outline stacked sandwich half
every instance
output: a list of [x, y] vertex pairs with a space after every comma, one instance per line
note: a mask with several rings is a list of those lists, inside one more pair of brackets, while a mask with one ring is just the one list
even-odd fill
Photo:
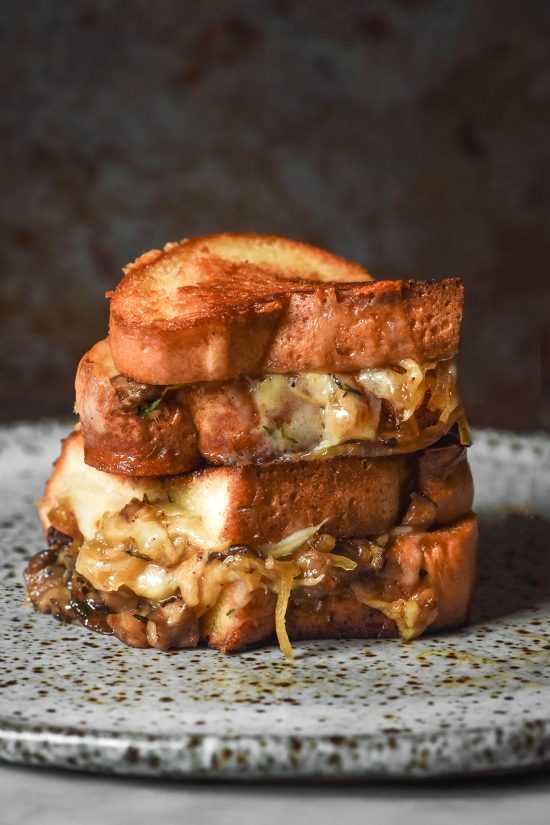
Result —
[[463, 302], [461, 281], [374, 281], [362, 267], [305, 244], [270, 236], [219, 234], [168, 245], [135, 260], [110, 298], [110, 335], [84, 355], [76, 376], [76, 405], [81, 425], [67, 438], [38, 509], [50, 546], [31, 560], [26, 571], [27, 590], [35, 608], [117, 636], [129, 645], [165, 649], [208, 644], [229, 652], [277, 638], [285, 655], [292, 656], [290, 639], [397, 636], [409, 640], [425, 631], [457, 626], [467, 619], [475, 570], [476, 522], [472, 511], [472, 480], [466, 457], [467, 426], [457, 390], [455, 364]]

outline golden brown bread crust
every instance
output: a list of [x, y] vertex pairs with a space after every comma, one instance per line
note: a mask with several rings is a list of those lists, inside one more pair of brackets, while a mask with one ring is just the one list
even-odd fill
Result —
[[[439, 525], [455, 520], [472, 508], [473, 484], [465, 449], [455, 445], [429, 449], [419, 454], [370, 459], [354, 457], [339, 457], [323, 461], [207, 469], [187, 475], [155, 479], [128, 477], [100, 472], [84, 464], [82, 434], [74, 431], [64, 442], [62, 452], [47, 483], [44, 496], [37, 506], [45, 532], [52, 523], [48, 515], [52, 508], [65, 506], [65, 501], [81, 478], [86, 489], [105, 491], [110, 504], [104, 510], [118, 510], [134, 498], [142, 499], [146, 494], [152, 502], [164, 498], [168, 492], [174, 499], [183, 486], [220, 481], [227, 486], [227, 501], [219, 539], [232, 543], [249, 543], [277, 541], [296, 530], [328, 520], [322, 530], [340, 536], [361, 536], [381, 533], [398, 522], [408, 506], [411, 493], [416, 492], [429, 498], [437, 508], [435, 523]], [[438, 460], [431, 458], [431, 449], [437, 449]], [[62, 523], [53, 523], [57, 529], [67, 532]]]
[[469, 512], [473, 499], [473, 483], [465, 449], [450, 446], [447, 450], [448, 462], [442, 466], [439, 480], [426, 472], [424, 484], [418, 487], [408, 455], [371, 459], [352, 456], [342, 456], [322, 461], [300, 461], [283, 464], [274, 462], [257, 466], [214, 468], [198, 471], [202, 475], [224, 473], [228, 481], [230, 501], [222, 540], [237, 544], [252, 544], [272, 542], [301, 528], [324, 521], [323, 532], [336, 536], [368, 536], [384, 532], [397, 523], [408, 505], [410, 492], [416, 489], [429, 497], [437, 507], [436, 524], [443, 524]]
[[275, 541], [308, 525], [315, 525], [324, 521], [323, 532], [341, 536], [370, 535], [383, 532], [395, 523], [402, 508], [402, 500], [408, 477], [406, 462], [398, 458], [370, 459], [351, 457], [315, 462], [272, 463], [258, 466], [252, 465], [219, 469], [206, 469], [204, 473], [225, 472], [229, 481], [231, 505], [228, 512], [222, 539], [231, 543], [255, 544]]
[[[450, 525], [431, 531], [415, 533], [400, 537], [391, 551], [384, 574], [391, 582], [410, 573], [415, 574], [419, 564], [427, 573], [423, 579], [437, 608], [437, 614], [428, 628], [430, 632], [459, 626], [467, 621], [475, 582], [477, 535], [476, 517], [471, 514]], [[286, 616], [287, 631], [291, 640], [315, 639], [398, 637], [399, 633], [395, 622], [378, 610], [361, 603], [350, 590], [342, 590], [323, 599], [309, 602], [290, 600]], [[236, 651], [274, 638], [275, 629], [274, 610], [276, 598], [273, 594], [256, 591], [247, 605], [230, 613], [231, 593], [209, 613], [204, 622], [201, 635], [212, 646], [227, 652]], [[396, 588], [395, 598], [401, 590]]]
[[[286, 624], [288, 635], [292, 640], [307, 639], [373, 638], [381, 637], [394, 638], [399, 635], [396, 624], [382, 613], [359, 602], [350, 590], [342, 590], [336, 594], [314, 602], [294, 604], [291, 599], [286, 615]], [[231, 592], [202, 619], [201, 626], [201, 638], [212, 647], [218, 648], [225, 652], [235, 652], [262, 642], [275, 640], [275, 623], [274, 616], [276, 597], [272, 592], [256, 591], [244, 607], [231, 612]]]
[[[270, 238], [281, 258], [267, 264], [247, 261], [246, 238], [261, 242], [263, 236], [205, 236], [148, 253], [126, 268], [126, 275], [111, 296], [110, 335], [114, 361], [120, 372], [146, 384], [182, 384], [203, 381], [227, 380], [242, 374], [283, 373], [298, 371], [348, 372], [364, 368], [385, 366], [407, 357], [422, 363], [451, 358], [457, 352], [464, 291], [459, 278], [434, 282], [394, 281], [371, 282], [364, 269], [315, 248], [282, 239]], [[242, 260], [228, 259], [219, 248], [219, 239], [229, 237], [242, 241]]]
[[392, 575], [392, 564], [398, 569], [407, 565], [407, 558], [414, 554], [421, 554], [421, 568], [427, 571], [426, 582], [433, 593], [433, 598], [438, 608], [437, 615], [429, 630], [444, 629], [458, 626], [467, 621], [471, 604], [475, 584], [477, 553], [477, 519], [473, 513], [448, 526], [424, 533], [414, 533], [409, 536], [403, 536], [398, 539], [389, 558], [385, 574], [390, 579]]
[[[305, 243], [272, 235], [262, 235], [251, 233], [219, 233], [166, 244], [163, 250], [152, 250], [142, 255], [124, 268], [125, 275], [113, 296], [112, 306], [126, 314], [132, 311], [136, 319], [164, 327], [167, 323], [172, 328], [195, 325], [216, 310], [228, 316], [247, 309], [257, 302], [262, 305], [277, 298], [295, 283], [297, 289], [307, 289], [307, 283], [339, 282], [348, 283], [372, 281], [370, 274], [360, 265]], [[170, 300], [170, 307], [166, 307], [167, 296]], [[124, 303], [133, 305], [130, 310]]]
[[276, 601], [275, 594], [267, 590], [258, 590], [252, 593], [249, 602], [242, 608], [234, 609], [233, 587], [229, 586], [225, 590], [215, 607], [208, 612], [201, 620], [201, 641], [205, 642], [211, 647], [218, 648], [225, 652], [239, 650], [273, 637], [275, 629], [274, 616]]
[[[384, 458], [337, 457], [323, 461], [303, 461], [284, 464], [274, 463], [226, 468], [209, 468], [193, 474], [204, 478], [223, 473], [227, 481], [230, 501], [221, 540], [233, 543], [253, 544], [277, 541], [303, 527], [324, 522], [323, 531], [336, 536], [363, 536], [380, 534], [396, 524], [408, 505], [411, 492], [416, 491], [425, 496], [428, 477], [431, 497], [437, 509], [436, 524], [443, 524], [463, 515], [471, 509], [473, 498], [473, 483], [464, 448], [446, 447], [447, 455], [459, 454], [455, 461], [441, 462], [441, 477], [438, 485], [434, 471], [430, 476], [426, 471], [424, 485], [416, 483], [414, 461], [423, 461], [417, 454], [411, 459], [407, 455]], [[167, 479], [167, 488], [178, 484], [177, 480]]]
[[193, 385], [188, 395], [189, 405], [197, 431], [200, 452], [210, 464], [244, 464], [266, 459], [272, 444], [267, 432], [261, 427], [256, 407], [246, 385], [246, 380], [236, 379], [222, 384], [210, 383]]
[[104, 365], [111, 360], [108, 338], [94, 346], [80, 361], [75, 379], [76, 407], [79, 414], [84, 443], [86, 462], [102, 471], [137, 476], [152, 476], [181, 473], [200, 466], [203, 462], [198, 450], [197, 435], [189, 410], [185, 390], [179, 390], [169, 393], [154, 415], [142, 416], [125, 412], [119, 402], [109, 379], [109, 372]]
[[463, 302], [463, 286], [459, 278], [436, 281], [378, 281], [359, 285], [325, 286], [312, 293], [296, 293], [290, 296], [285, 314], [265, 358], [265, 371], [276, 372], [315, 370], [350, 372], [359, 369], [391, 365], [402, 359], [411, 358], [421, 364], [452, 358], [457, 353]]

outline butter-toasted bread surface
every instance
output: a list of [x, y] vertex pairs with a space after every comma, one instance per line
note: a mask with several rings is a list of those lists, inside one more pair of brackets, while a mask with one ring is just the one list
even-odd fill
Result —
[[110, 379], [116, 375], [107, 340], [102, 340], [81, 358], [75, 379], [76, 405], [85, 442], [86, 460], [100, 470], [134, 476], [152, 476], [174, 474], [197, 468], [204, 462], [198, 449], [197, 434], [188, 406], [185, 390], [177, 390], [169, 394], [154, 415], [127, 414], [119, 403]]
[[360, 266], [309, 245], [274, 236], [218, 234], [187, 240], [147, 253], [125, 268], [125, 276], [111, 296], [110, 337], [114, 362], [120, 372], [140, 382], [166, 385], [230, 379], [242, 374], [285, 373], [296, 371], [347, 371], [389, 364], [408, 357], [423, 363], [451, 358], [457, 351], [464, 290], [459, 279], [436, 281], [373, 281], [367, 271]]
[[471, 510], [473, 495], [472, 479], [464, 448], [456, 446], [429, 449], [416, 454], [382, 458], [338, 457], [324, 461], [211, 468], [178, 476], [140, 479], [102, 472], [84, 463], [82, 433], [74, 432], [64, 442], [62, 451], [38, 507], [44, 530], [52, 526], [65, 533], [65, 524], [55, 519], [71, 513], [85, 538], [91, 538], [99, 528], [104, 513], [121, 509], [135, 499], [147, 499], [152, 503], [169, 502], [199, 520], [213, 543], [251, 544], [278, 541], [297, 530], [322, 523], [325, 532], [338, 536], [360, 536], [381, 533], [396, 524], [407, 507], [412, 492], [428, 497], [435, 506], [434, 524], [441, 524], [453, 521]]

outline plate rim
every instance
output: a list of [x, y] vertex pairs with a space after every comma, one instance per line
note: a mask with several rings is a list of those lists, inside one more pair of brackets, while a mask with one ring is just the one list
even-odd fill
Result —
[[[365, 734], [354, 736], [291, 734], [224, 735], [198, 732], [163, 735], [93, 730], [61, 725], [33, 725], [0, 718], [0, 760], [10, 763], [65, 768], [118, 775], [183, 778], [236, 779], [243, 780], [326, 777], [370, 780], [380, 778], [418, 780], [469, 774], [481, 775], [502, 770], [525, 770], [550, 766], [550, 717], [509, 724], [416, 732], [394, 730], [395, 744], [391, 744], [387, 733]], [[422, 763], [422, 747], [428, 738], [431, 746], [440, 749], [440, 759], [427, 770]], [[309, 749], [314, 758], [314, 766], [296, 758], [296, 751]], [[516, 750], [509, 758], [502, 760], [502, 746], [506, 741], [514, 743]], [[374, 752], [380, 761], [390, 751], [394, 759], [373, 770]], [[225, 749], [231, 749], [233, 758], [224, 762], [212, 757]], [[258, 752], [258, 744], [275, 746], [275, 754]], [[163, 768], [158, 750], [170, 756], [171, 764]], [[243, 754], [253, 756], [256, 762], [242, 765]], [[49, 749], [49, 759], [44, 759], [43, 748]], [[456, 759], [457, 748], [461, 749], [461, 760]], [[488, 730], [492, 735], [492, 742], [487, 741]], [[413, 756], [420, 745], [416, 763]], [[27, 748], [16, 747], [25, 741]], [[321, 750], [323, 759], [315, 758]]]

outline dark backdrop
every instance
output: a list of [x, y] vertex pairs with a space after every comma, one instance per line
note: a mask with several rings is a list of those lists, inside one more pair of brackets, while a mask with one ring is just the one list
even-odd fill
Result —
[[1, 174], [0, 417], [14, 418], [66, 413], [73, 403], [72, 381], [78, 357], [106, 332], [107, 304], [102, 294], [118, 281], [121, 266], [146, 249], [186, 236], [222, 230], [267, 231], [303, 239], [364, 262], [375, 276], [431, 277], [458, 274], [465, 280], [467, 301], [461, 356], [462, 387], [474, 424], [527, 429], [550, 424], [540, 402], [541, 343], [550, 312], [548, 269], [550, 254], [550, 3], [513, 0], [388, 0], [380, 2], [262, 0], [225, 2], [38, 0], [1, 4], [2, 55], [0, 125]]

